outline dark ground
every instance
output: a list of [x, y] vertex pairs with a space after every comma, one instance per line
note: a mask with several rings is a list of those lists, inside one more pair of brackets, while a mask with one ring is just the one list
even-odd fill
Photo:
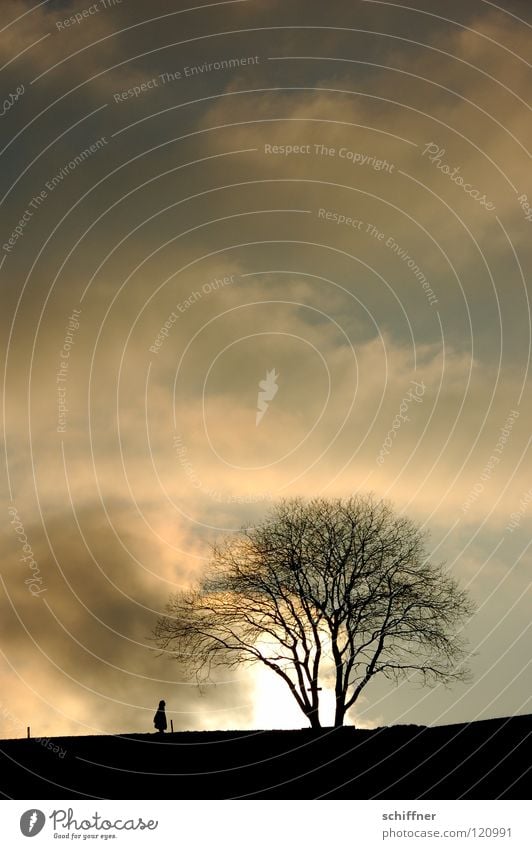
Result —
[[286, 731], [185, 732], [165, 735], [161, 740], [154, 734], [53, 738], [49, 743], [67, 751], [63, 758], [36, 740], [0, 740], [0, 792], [4, 798], [26, 799], [105, 798], [115, 799], [196, 798], [272, 798], [305, 799], [320, 797], [358, 799], [382, 798], [397, 799], [508, 799], [529, 798], [532, 760], [532, 716], [518, 716], [464, 724], [438, 727], [398, 726], [368, 731], [354, 728]]

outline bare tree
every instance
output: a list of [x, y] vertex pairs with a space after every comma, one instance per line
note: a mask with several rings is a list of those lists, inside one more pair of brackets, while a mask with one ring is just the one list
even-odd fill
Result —
[[283, 680], [313, 728], [320, 727], [319, 709], [320, 682], [333, 675], [335, 696], [335, 726], [342, 726], [347, 712], [373, 677], [379, 674], [397, 680], [402, 676], [428, 683], [462, 681], [469, 675], [463, 664], [466, 646], [460, 634], [462, 623], [473, 610], [467, 596], [441, 565], [432, 565], [425, 556], [425, 537], [413, 522], [396, 514], [390, 505], [367, 495], [346, 499], [288, 499], [277, 504], [263, 522], [214, 546], [212, 562], [196, 586], [171, 597], [165, 614], [158, 622], [154, 635], [160, 648], [169, 652], [201, 680], [207, 680], [214, 667], [261, 663]]

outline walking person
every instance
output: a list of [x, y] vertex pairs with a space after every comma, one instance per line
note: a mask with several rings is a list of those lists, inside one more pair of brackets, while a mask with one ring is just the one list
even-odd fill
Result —
[[154, 716], [154, 725], [157, 730], [162, 735], [167, 728], [167, 721], [165, 711], [165, 702], [166, 701], [162, 700], [159, 702], [159, 706]]

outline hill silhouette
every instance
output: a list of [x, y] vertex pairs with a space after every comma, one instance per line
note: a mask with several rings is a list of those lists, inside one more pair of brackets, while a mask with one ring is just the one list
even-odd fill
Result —
[[532, 716], [519, 716], [455, 725], [431, 727], [407, 725], [368, 730], [351, 728], [283, 731], [183, 732], [162, 735], [132, 734], [0, 741], [0, 788], [4, 797], [50, 799], [76, 798], [143, 799], [165, 798], [188, 799], [248, 798], [453, 799], [528, 798], [531, 764]]

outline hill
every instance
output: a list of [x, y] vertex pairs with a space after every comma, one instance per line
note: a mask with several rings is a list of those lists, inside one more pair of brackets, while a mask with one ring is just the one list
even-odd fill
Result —
[[245, 798], [456, 799], [528, 798], [531, 764], [532, 716], [520, 716], [456, 725], [432, 727], [399, 726], [363, 731], [352, 728], [284, 731], [183, 732], [163, 735], [133, 734], [0, 741], [0, 789], [4, 797], [48, 799], [83, 798], [136, 799], [170, 798], [183, 799]]

